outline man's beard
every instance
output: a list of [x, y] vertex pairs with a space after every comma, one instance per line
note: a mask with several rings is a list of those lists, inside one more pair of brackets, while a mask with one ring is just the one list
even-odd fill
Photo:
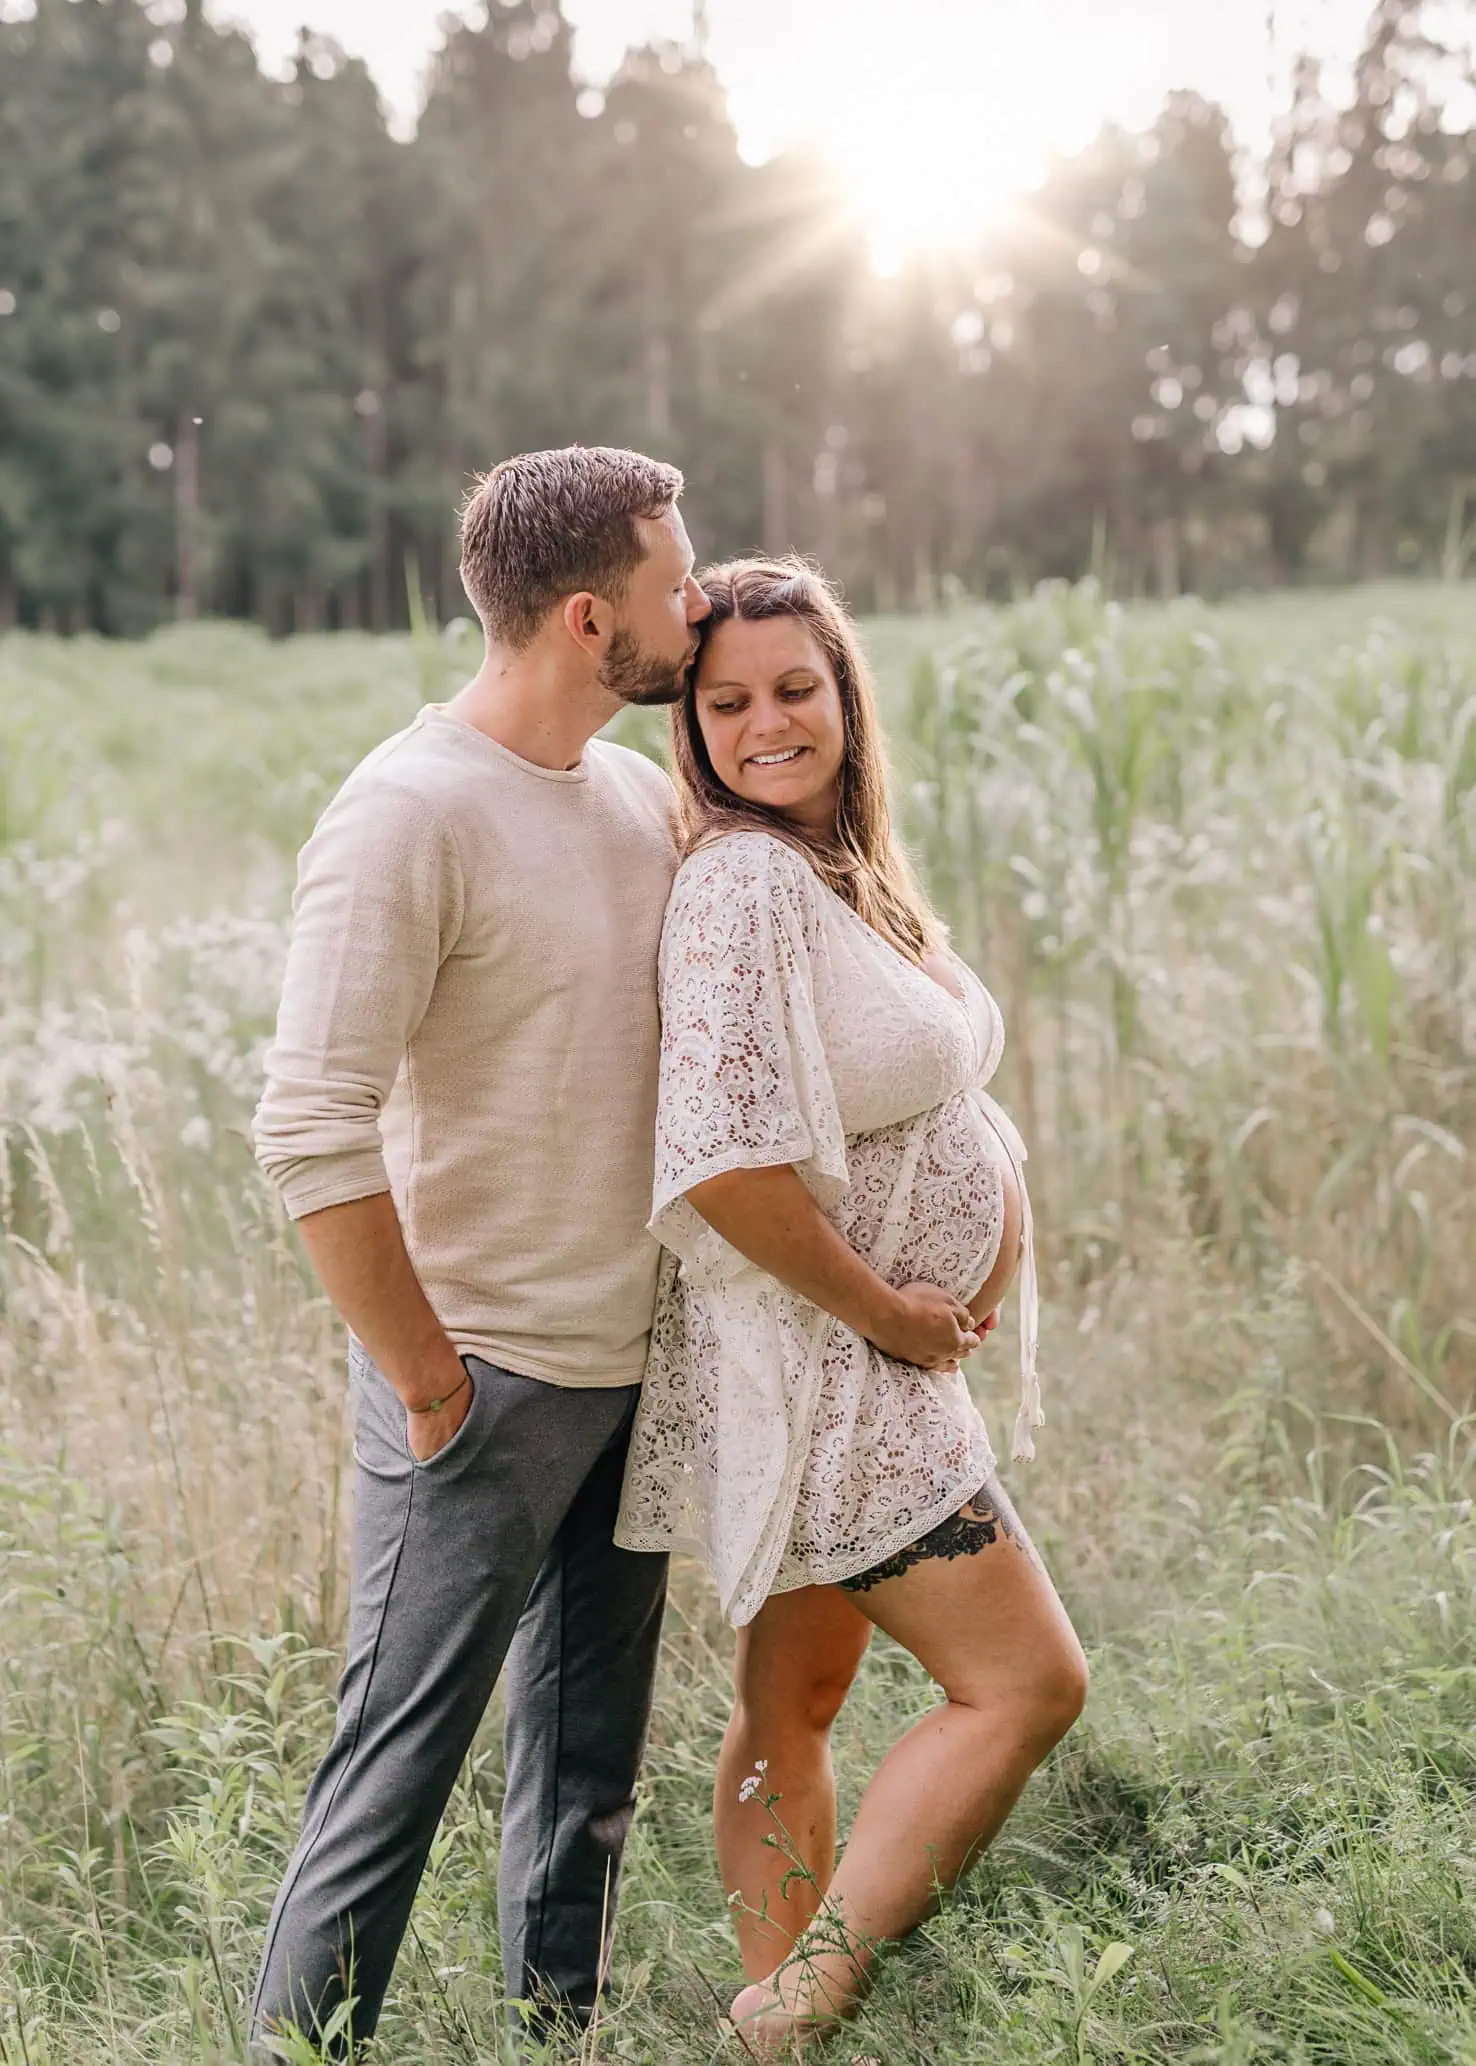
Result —
[[629, 628], [621, 627], [614, 632], [600, 674], [600, 684], [624, 703], [639, 706], [666, 706], [680, 701], [685, 690], [690, 654], [684, 654], [676, 664], [645, 651]]

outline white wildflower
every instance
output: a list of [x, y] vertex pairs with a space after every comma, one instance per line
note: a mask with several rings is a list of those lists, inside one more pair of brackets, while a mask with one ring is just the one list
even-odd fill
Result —
[[745, 1804], [752, 1800], [761, 1790], [768, 1767], [768, 1760], [757, 1760], [754, 1773], [745, 1779], [740, 1785], [739, 1796], [740, 1804]]

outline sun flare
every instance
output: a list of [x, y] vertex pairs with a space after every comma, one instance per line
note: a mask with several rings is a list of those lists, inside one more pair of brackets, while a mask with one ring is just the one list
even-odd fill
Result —
[[1051, 151], [1080, 147], [1106, 116], [1124, 38], [1107, 47], [1091, 29], [1072, 39], [1053, 34], [1034, 10], [1007, 0], [849, 0], [843, 19], [827, 8], [796, 17], [783, 62], [732, 83], [738, 125], [766, 145], [803, 138], [819, 145], [838, 167], [851, 190], [879, 269], [893, 272], [912, 251], [969, 244], [1044, 174]]
[[[971, 240], [1040, 176], [1048, 146], [1042, 107], [1043, 86], [1012, 98], [1001, 80], [969, 65], [956, 70], [913, 64], [884, 79], [874, 72], [838, 97], [819, 137], [848, 180], [880, 270], [893, 270], [915, 249], [958, 246]], [[1012, 54], [1022, 73], [1030, 69], [1019, 43]]]

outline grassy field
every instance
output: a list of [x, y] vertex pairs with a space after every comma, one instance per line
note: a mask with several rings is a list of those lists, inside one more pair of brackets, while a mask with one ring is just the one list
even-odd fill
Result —
[[[1001, 1089], [1031, 1143], [1046, 1299], [1042, 1352], [1049, 1420], [1036, 1465], [1010, 1478], [1093, 1656], [1089, 1714], [947, 1911], [892, 1961], [841, 2066], [1113, 2061], [1476, 2063], [1476, 1468], [1466, 1411], [1476, 1390], [1476, 591], [1408, 589], [1119, 611], [1088, 590], [1045, 592], [1004, 611], [872, 626], [908, 830], [962, 947], [997, 990], [1012, 1038]], [[0, 643], [0, 2059], [8, 2066], [234, 2061], [261, 1927], [328, 1721], [344, 1609], [345, 1391], [340, 1337], [251, 1161], [245, 1131], [273, 1009], [294, 849], [355, 757], [466, 671], [457, 637], [268, 641], [246, 629], [202, 626], [126, 648], [15, 637]], [[737, 1964], [709, 1854], [706, 1793], [726, 1701], [726, 1634], [697, 1573], [679, 1570], [601, 2058], [689, 2066], [709, 2060]], [[500, 1766], [494, 1718], [456, 1796], [407, 1941], [378, 2056], [438, 2066], [501, 2058], [493, 1900]], [[906, 1658], [878, 1643], [837, 1732], [845, 1799], [930, 1691]], [[978, 1380], [1000, 1435], [1013, 1393], [1008, 1326]]]

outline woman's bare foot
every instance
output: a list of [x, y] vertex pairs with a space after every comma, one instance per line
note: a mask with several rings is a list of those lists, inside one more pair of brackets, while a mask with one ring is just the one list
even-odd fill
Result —
[[[856, 2014], [866, 1993], [868, 1959], [834, 1942], [823, 1949], [812, 1941], [812, 1949], [797, 1951], [770, 1979], [744, 1988], [733, 2002], [729, 2017], [752, 2053], [759, 2058], [793, 2058], [823, 2043]], [[837, 1933], [833, 1918], [828, 1926], [832, 1937]]]
[[762, 1982], [744, 1988], [733, 2002], [729, 2017], [748, 2053], [760, 2059], [792, 2059], [820, 2044], [841, 2025], [834, 2015], [822, 2019], [800, 2014], [785, 2005], [771, 1982]]

